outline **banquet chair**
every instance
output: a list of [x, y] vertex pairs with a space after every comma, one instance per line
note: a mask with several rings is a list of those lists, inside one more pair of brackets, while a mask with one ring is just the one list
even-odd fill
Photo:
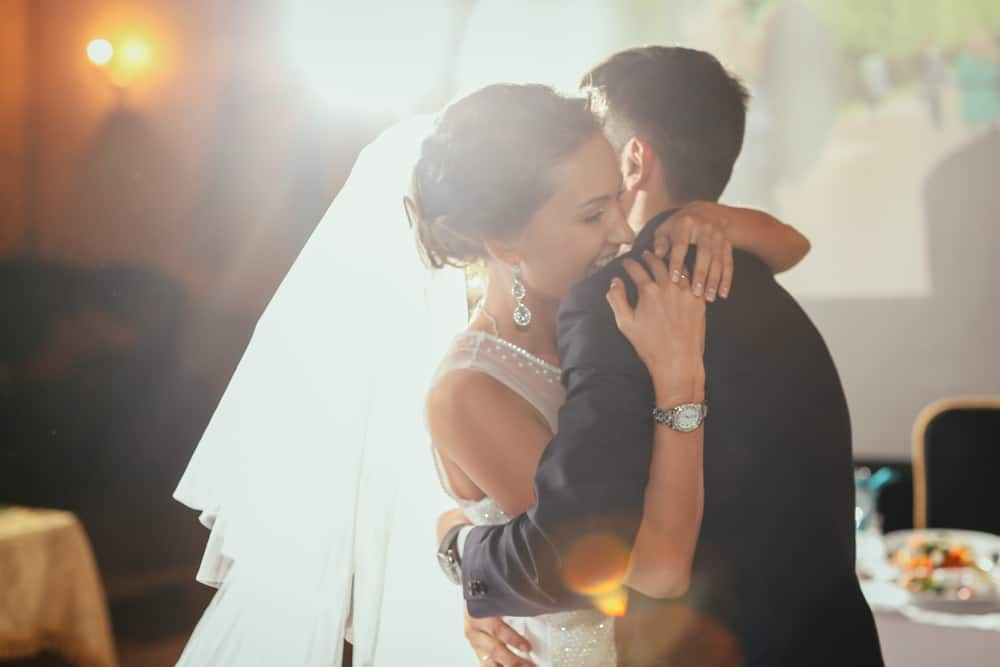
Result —
[[914, 499], [914, 528], [931, 527], [976, 530], [1000, 535], [1000, 507], [996, 495], [1000, 487], [1000, 396], [947, 398], [930, 404], [920, 412], [915, 422], [912, 435], [912, 455]]

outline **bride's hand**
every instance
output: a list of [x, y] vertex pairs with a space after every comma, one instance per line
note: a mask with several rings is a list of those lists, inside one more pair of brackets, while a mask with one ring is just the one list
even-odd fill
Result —
[[623, 261], [623, 267], [638, 288], [638, 303], [634, 309], [628, 302], [624, 282], [618, 278], [613, 279], [607, 297], [619, 329], [632, 345], [652, 376], [659, 398], [675, 397], [680, 401], [698, 400], [703, 392], [704, 376], [705, 301], [694, 294], [686, 276], [673, 283], [662, 260], [647, 251], [643, 253], [643, 260], [650, 270], [630, 258]]
[[470, 616], [466, 610], [465, 615], [465, 636], [481, 664], [490, 666], [499, 665], [506, 667], [534, 667], [534, 663], [528, 659], [518, 657], [508, 647], [514, 647], [526, 654], [531, 651], [530, 643], [499, 618], [489, 618], [477, 619]]
[[656, 255], [661, 258], [669, 257], [669, 270], [672, 279], [677, 282], [684, 271], [684, 261], [690, 245], [697, 245], [697, 252], [691, 280], [695, 297], [704, 294], [706, 301], [713, 302], [717, 295], [723, 298], [728, 297], [733, 282], [733, 247], [728, 237], [728, 207], [710, 202], [695, 202], [685, 206], [669, 218], [655, 230], [653, 247]]

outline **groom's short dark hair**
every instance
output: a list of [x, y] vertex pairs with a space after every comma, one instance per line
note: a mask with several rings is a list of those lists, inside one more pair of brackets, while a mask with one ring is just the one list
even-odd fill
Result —
[[725, 70], [716, 58], [706, 52], [680, 47], [647, 46], [618, 52], [585, 74], [580, 87], [588, 96], [591, 108], [603, 122], [606, 135], [619, 152], [631, 137], [638, 136], [650, 144], [664, 167], [667, 191], [678, 202], [718, 199], [727, 185], [743, 142], [748, 94], [741, 82]]

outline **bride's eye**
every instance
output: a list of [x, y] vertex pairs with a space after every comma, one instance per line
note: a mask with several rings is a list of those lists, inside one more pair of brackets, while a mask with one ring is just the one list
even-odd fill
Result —
[[594, 214], [587, 217], [583, 219], [583, 222], [587, 224], [594, 224], [600, 221], [603, 216], [605, 212], [603, 209]]

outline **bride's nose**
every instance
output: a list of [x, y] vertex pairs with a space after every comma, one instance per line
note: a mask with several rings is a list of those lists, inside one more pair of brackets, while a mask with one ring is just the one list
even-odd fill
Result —
[[621, 206], [619, 202], [612, 206], [611, 214], [608, 217], [610, 228], [608, 234], [608, 243], [627, 245], [632, 243], [635, 239], [635, 233], [628, 223]]

